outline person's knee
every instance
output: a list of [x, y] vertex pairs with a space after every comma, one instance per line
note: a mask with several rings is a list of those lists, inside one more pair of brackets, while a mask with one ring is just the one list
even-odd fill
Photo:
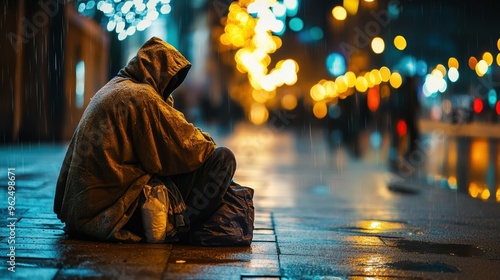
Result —
[[234, 169], [236, 168], [236, 159], [233, 153], [229, 148], [225, 147], [217, 147], [214, 152], [214, 156], [217, 160], [222, 162], [224, 167], [225, 166], [230, 167]]

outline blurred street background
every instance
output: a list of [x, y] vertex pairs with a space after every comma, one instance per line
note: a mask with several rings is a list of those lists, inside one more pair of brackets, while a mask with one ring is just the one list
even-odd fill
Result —
[[[389, 271], [449, 272], [456, 268], [471, 278], [479, 269], [486, 278], [499, 272], [498, 255], [494, 253], [492, 240], [498, 240], [500, 187], [500, 19], [495, 1], [340, 0], [320, 1], [290, 0], [74, 0], [3, 0], [0, 24], [0, 151], [2, 172], [12, 165], [21, 170], [21, 182], [30, 191], [40, 188], [23, 212], [28, 221], [42, 217], [45, 221], [23, 224], [27, 228], [50, 224], [49, 229], [62, 229], [51, 212], [51, 197], [65, 148], [92, 96], [132, 58], [143, 43], [155, 35], [176, 47], [193, 65], [185, 81], [173, 94], [175, 105], [192, 122], [232, 149], [238, 160], [237, 180], [256, 189], [256, 205], [260, 208], [258, 242], [269, 242], [267, 234], [272, 235], [278, 251], [270, 258], [258, 244], [253, 250], [267, 256], [261, 276], [332, 276], [440, 277], [444, 275], [400, 274]], [[318, 257], [312, 247], [326, 260], [331, 257], [313, 239], [332, 238], [323, 231], [325, 222], [337, 232], [344, 232], [338, 241], [340, 245], [366, 244], [397, 247], [395, 236], [412, 234], [423, 241], [457, 242], [482, 246], [486, 261], [445, 259], [451, 267], [443, 267], [438, 258], [428, 267], [423, 259], [412, 263], [410, 269], [400, 255], [387, 260], [384, 249], [375, 257], [358, 258], [366, 247], [347, 256], [348, 262], [339, 264], [340, 272], [316, 266], [307, 272], [305, 262]], [[69, 263], [27, 262], [27, 267], [58, 267], [46, 273], [50, 279]], [[377, 245], [370, 239], [354, 240], [351, 234], [378, 235]], [[88, 270], [63, 271], [59, 278], [84, 274]], [[26, 258], [36, 258], [35, 247], [28, 246]], [[38, 255], [38, 259], [57, 259], [60, 252], [53, 255]], [[358, 260], [367, 271], [351, 270]], [[32, 231], [26, 231], [26, 238], [43, 238]], [[53, 249], [56, 243], [45, 240], [40, 244]], [[181, 269], [179, 279], [190, 273]], [[220, 272], [200, 270], [213, 276]], [[453, 249], [443, 254], [461, 254]], [[305, 247], [289, 247], [302, 242]], [[304, 238], [308, 229], [312, 237]], [[468, 255], [477, 256], [472, 248]], [[280, 269], [269, 268], [277, 263]]]

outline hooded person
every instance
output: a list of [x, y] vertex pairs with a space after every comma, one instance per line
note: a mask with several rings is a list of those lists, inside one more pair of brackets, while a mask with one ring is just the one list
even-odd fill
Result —
[[68, 235], [105, 241], [126, 242], [138, 242], [143, 240], [139, 210], [142, 190], [153, 178], [169, 178], [177, 187], [187, 208], [187, 217], [192, 225], [203, 224], [218, 208], [235, 172], [236, 162], [231, 151], [223, 147], [217, 147], [210, 135], [186, 121], [183, 114], [174, 108], [171, 94], [183, 81], [192, 65], [175, 48], [158, 38], [153, 37], [142, 46], [135, 57], [112, 79], [95, 94], [85, 111], [73, 135], [63, 162], [56, 187], [54, 210], [60, 220], [64, 222]]

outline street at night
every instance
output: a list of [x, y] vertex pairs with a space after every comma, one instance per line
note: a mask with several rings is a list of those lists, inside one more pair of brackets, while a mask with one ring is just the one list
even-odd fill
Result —
[[496, 1], [337, 0], [333, 1], [277, 0], [39, 0], [4, 0], [0, 25], [1, 42], [0, 147], [0, 243], [0, 279], [473, 279], [498, 279], [500, 274], [500, 26]]

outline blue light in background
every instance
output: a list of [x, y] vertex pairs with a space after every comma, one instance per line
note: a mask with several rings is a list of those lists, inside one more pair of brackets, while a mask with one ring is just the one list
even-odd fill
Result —
[[287, 16], [289, 17], [295, 17], [298, 11], [299, 3], [298, 5], [298, 0], [284, 0], [283, 3], [285, 6], [287, 10]]
[[427, 74], [428, 68], [426, 61], [420, 60], [416, 62], [416, 74], [420, 76], [425, 76]]
[[495, 89], [490, 89], [488, 93], [488, 102], [492, 109], [493, 108], [496, 106], [497, 100], [497, 93]]
[[292, 18], [289, 22], [289, 28], [293, 31], [298, 32], [302, 30], [304, 26], [303, 22], [300, 18], [296, 17], [294, 18]]
[[381, 147], [383, 140], [381, 133], [377, 131], [373, 131], [370, 136], [370, 143], [372, 147], [373, 148], [377, 149]]
[[334, 76], [339, 76], [345, 74], [346, 70], [346, 63], [344, 58], [341, 54], [337, 53], [334, 52], [334, 53], [329, 54], [326, 60], [326, 66], [329, 73]]
[[318, 27], [312, 27], [309, 31], [309, 36], [310, 36], [312, 40], [320, 40], [322, 39], [324, 34], [323, 33], [322, 29]]

